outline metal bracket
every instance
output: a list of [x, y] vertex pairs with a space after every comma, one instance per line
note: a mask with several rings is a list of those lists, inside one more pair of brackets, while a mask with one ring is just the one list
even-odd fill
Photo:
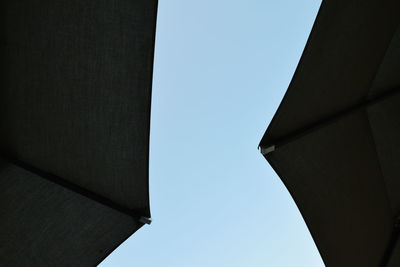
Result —
[[139, 219], [139, 221], [145, 224], [151, 225], [150, 224], [152, 223], [152, 219], [147, 217], [141, 216]]
[[275, 145], [272, 145], [268, 147], [260, 147], [260, 150], [261, 154], [265, 156], [266, 155], [274, 151], [275, 151]]

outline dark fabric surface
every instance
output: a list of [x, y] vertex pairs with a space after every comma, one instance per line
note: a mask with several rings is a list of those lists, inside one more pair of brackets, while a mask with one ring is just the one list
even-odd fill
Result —
[[[0, 65], [0, 158], [8, 158], [6, 163], [1, 162], [0, 175], [0, 266], [94, 266], [141, 226], [136, 217], [128, 214], [150, 217], [148, 185], [148, 163], [151, 92], [157, 0], [54, 0], [6, 0], [0, 2]], [[42, 172], [62, 182], [53, 183], [51, 179], [44, 179]]]
[[375, 0], [360, 1], [356, 0], [343, 0], [339, 1], [329, 0], [323, 0], [321, 7], [299, 64], [283, 101], [268, 128], [268, 132], [262, 139], [260, 145], [265, 146], [299, 129], [310, 125], [329, 116], [363, 101], [368, 95], [369, 89], [400, 20], [397, 12], [400, 8], [400, 1], [394, 0], [379, 1]]
[[2, 44], [4, 70], [0, 95], [0, 145], [1, 149], [30, 164], [61, 177], [104, 196], [141, 214], [150, 216], [148, 196], [148, 148], [152, 71], [156, 6], [156, 1], [135, 0], [90, 1], [86, 0], [59, 0], [55, 1], [4, 1], [3, 6], [5, 34]]
[[396, 267], [400, 266], [400, 240], [397, 240], [393, 251], [392, 256], [389, 261], [387, 266], [390, 267]]
[[395, 243], [397, 236], [396, 221], [400, 213], [400, 183], [398, 178], [400, 174], [400, 144], [399, 140], [400, 132], [400, 34], [398, 10], [400, 1], [342, 1], [324, 0], [306, 47], [289, 88], [280, 106], [260, 143], [261, 148], [275, 145], [275, 150], [265, 156], [285, 184], [299, 208], [317, 245], [326, 266], [380, 266], [384, 263], [391, 267], [399, 262], [399, 242]]
[[390, 212], [390, 208], [375, 149], [367, 118], [364, 112], [361, 111], [355, 114], [305, 135], [293, 142], [287, 143], [268, 156], [268, 160], [277, 172], [295, 200], [307, 224], [327, 267], [328, 266], [378, 266], [382, 255], [390, 238], [393, 222]]
[[117, 246], [143, 225], [128, 216], [43, 179], [27, 171], [1, 160], [0, 169], [0, 266], [95, 266]]
[[379, 103], [368, 108], [368, 115], [373, 135], [377, 153], [379, 156], [379, 162], [386, 185], [392, 211], [391, 213], [393, 217], [400, 215], [400, 163], [400, 105], [400, 94]]
[[369, 90], [368, 98], [372, 98], [387, 91], [395, 89], [399, 89], [400, 81], [400, 48], [400, 27], [398, 27], [396, 32], [390, 44], [382, 61], [381, 61], [379, 69]]

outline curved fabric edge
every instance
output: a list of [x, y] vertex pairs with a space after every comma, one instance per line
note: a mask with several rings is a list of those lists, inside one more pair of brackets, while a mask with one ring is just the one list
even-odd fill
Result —
[[0, 222], [0, 237], [3, 241], [0, 245], [0, 262], [8, 266], [94, 266], [107, 256], [127, 238], [144, 225], [129, 216], [85, 197], [2, 160], [0, 164], [0, 207], [1, 213], [4, 217]]
[[[361, 95], [355, 95], [352, 103], [346, 104], [338, 109], [327, 112], [325, 111], [321, 112], [326, 114], [315, 114], [315, 119], [307, 122], [306, 124], [294, 128], [289, 131], [284, 131], [278, 130], [279, 134], [275, 133], [280, 123], [282, 126], [282, 115], [283, 111], [287, 111], [287, 103], [296, 88], [298, 77], [303, 76], [305, 62], [309, 64], [310, 60], [317, 60], [310, 55], [310, 51], [317, 49], [321, 49], [321, 43], [314, 43], [314, 36], [328, 29], [321, 29], [320, 25], [320, 21], [328, 20], [324, 17], [329, 12], [328, 5], [340, 5], [344, 8], [353, 5], [352, 7], [354, 12], [360, 12], [357, 8], [357, 1], [341, 1], [337, 2], [329, 0], [323, 0], [320, 7], [310, 34], [307, 41], [301, 57], [288, 88], [283, 97], [279, 105], [277, 110], [269, 124], [259, 144], [259, 147], [274, 145], [283, 139], [288, 138], [313, 126], [347, 109], [351, 109], [352, 105], [358, 105], [368, 97], [369, 90], [379, 69], [381, 63], [391, 43], [392, 39], [395, 34], [400, 22], [400, 18], [395, 13], [396, 7], [400, 7], [400, 2], [396, 1], [391, 1], [383, 2], [375, 0], [364, 1], [363, 4], [365, 8], [365, 15], [374, 11], [373, 5], [377, 6], [381, 3], [392, 13], [387, 16], [389, 21], [391, 19], [396, 22], [388, 21], [383, 21], [381, 27], [385, 29], [389, 27], [385, 40], [378, 39], [382, 48], [382, 53], [376, 53], [379, 57], [371, 68], [372, 71], [369, 77], [365, 77], [365, 88], [358, 88], [357, 91], [362, 91]], [[307, 73], [308, 80], [319, 76], [320, 69], [316, 68], [316, 73]], [[361, 41], [353, 38], [353, 41], [358, 42], [361, 47], [365, 44]], [[381, 10], [380, 16], [388, 15]], [[296, 99], [296, 102], [300, 102], [305, 99]], [[332, 36], [330, 41], [334, 40], [336, 36]], [[335, 90], [342, 90], [342, 88], [335, 88]], [[371, 38], [366, 32], [365, 36]], [[343, 19], [338, 16], [337, 20]], [[327, 39], [323, 41], [327, 44]], [[339, 71], [334, 69], [332, 72]], [[289, 123], [285, 120], [284, 124]], [[357, 73], [358, 69], [353, 71]], [[306, 87], [303, 91], [308, 89]], [[344, 44], [341, 44], [344, 48]], [[346, 75], [349, 76], [348, 72]]]

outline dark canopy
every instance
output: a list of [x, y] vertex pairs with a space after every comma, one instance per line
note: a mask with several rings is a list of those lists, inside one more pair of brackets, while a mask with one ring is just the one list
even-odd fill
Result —
[[78, 0], [7, 0], [1, 2], [1, 54], [0, 133], [0, 266], [95, 266], [122, 242], [147, 222], [150, 215], [148, 189], [148, 155], [151, 89], [157, 0], [120, 0], [100, 1]]
[[396, 248], [398, 230], [396, 226], [400, 210], [400, 46], [400, 1], [396, 0], [324, 0], [321, 7], [299, 64], [286, 94], [260, 144], [261, 151], [283, 181], [300, 209], [324, 261], [327, 266], [399, 266], [400, 248]]

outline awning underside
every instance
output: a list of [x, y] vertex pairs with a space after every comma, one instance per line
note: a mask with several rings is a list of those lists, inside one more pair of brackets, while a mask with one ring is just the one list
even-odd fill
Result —
[[95, 266], [122, 242], [144, 224], [137, 218], [150, 217], [148, 176], [150, 109], [155, 35], [157, 0], [126, 1], [122, 0], [99, 1], [81, 0], [34, 1], [22, 0], [18, 1], [9, 0], [0, 2], [1, 21], [0, 26], [1, 67], [0, 80], [0, 215], [0, 266]]
[[0, 209], [0, 213], [3, 217], [0, 221], [1, 236], [0, 253], [1, 264], [5, 266], [93, 266], [103, 259], [130, 235], [140, 228], [143, 224], [131, 217], [94, 201], [40, 177], [5, 161], [0, 160]]
[[392, 260], [387, 266], [397, 266], [400, 250], [394, 246], [397, 233], [394, 227], [400, 212], [400, 168], [398, 162], [400, 158], [400, 54], [400, 40], [399, 17], [396, 10], [400, 9], [398, 1], [350, 1], [344, 2], [324, 1], [305, 50], [287, 93], [260, 144], [264, 149], [275, 145], [275, 150], [265, 155], [292, 195], [304, 218], [327, 266], [380, 266]]

